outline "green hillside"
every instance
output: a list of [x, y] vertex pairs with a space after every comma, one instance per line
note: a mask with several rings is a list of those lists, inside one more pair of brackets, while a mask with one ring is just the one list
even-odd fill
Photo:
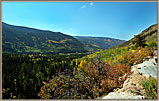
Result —
[[3, 52], [6, 53], [21, 53], [25, 54], [38, 53], [48, 54], [63, 53], [72, 53], [81, 52], [85, 52], [87, 51], [83, 48], [84, 46], [84, 45], [76, 39], [71, 36], [63, 34], [64, 33], [58, 32], [53, 32], [49, 31], [41, 30], [30, 28], [18, 26], [9, 25], [5, 23], [2, 23], [2, 42]]
[[75, 38], [82, 42], [85, 46], [85, 50], [86, 49], [90, 51], [99, 51], [105, 49], [107, 49], [111, 47], [115, 46], [124, 42], [126, 42], [124, 40], [114, 39], [115, 38], [101, 37], [94, 37], [80, 36], [75, 36]]
[[115, 47], [115, 48], [120, 47], [129, 46], [133, 44], [133, 42], [136, 38], [136, 37], [140, 36], [144, 37], [144, 38], [146, 41], [147, 42], [157, 41], [157, 24], [155, 24], [151, 26], [146, 29], [139, 34], [135, 36], [131, 39], [130, 40], [116, 46]]

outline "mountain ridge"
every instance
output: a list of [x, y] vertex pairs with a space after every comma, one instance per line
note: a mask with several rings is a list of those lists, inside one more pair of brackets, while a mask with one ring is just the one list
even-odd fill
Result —
[[32, 28], [15, 26], [9, 25], [3, 22], [2, 25], [2, 34], [3, 40], [2, 38], [3, 46], [3, 50], [4, 52], [15, 53], [54, 53], [67, 53], [71, 52], [73, 53], [80, 52], [84, 52], [87, 51], [83, 48], [84, 46], [81, 42], [71, 36], [63, 34], [64, 33], [59, 32], [55, 32], [43, 30], [36, 29]]
[[100, 51], [109, 48], [118, 44], [122, 42], [124, 42], [124, 40], [122, 40], [106, 37], [95, 37], [91, 36], [87, 37], [79, 36], [72, 36], [65, 34], [61, 32], [55, 32], [47, 30], [44, 30], [33, 28], [22, 26], [11, 25], [4, 22], [2, 22], [2, 32], [3, 40], [2, 38], [3, 45], [2, 43], [3, 48], [3, 52], [12, 53], [32, 54], [33, 53], [51, 54], [64, 53], [72, 53], [91, 52]]
[[93, 51], [99, 50], [97, 51], [107, 49], [122, 43], [126, 41], [124, 40], [117, 39], [113, 38], [105, 37], [100, 37], [86, 36], [74, 36], [74, 37], [83, 43], [86, 47], [84, 48], [91, 50], [95, 50]]

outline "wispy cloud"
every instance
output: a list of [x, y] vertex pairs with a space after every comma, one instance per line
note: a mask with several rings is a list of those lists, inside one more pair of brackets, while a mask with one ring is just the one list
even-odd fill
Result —
[[91, 2], [90, 5], [93, 6], [93, 2]]
[[86, 6], [84, 5], [82, 6], [80, 7], [82, 8], [86, 8]]

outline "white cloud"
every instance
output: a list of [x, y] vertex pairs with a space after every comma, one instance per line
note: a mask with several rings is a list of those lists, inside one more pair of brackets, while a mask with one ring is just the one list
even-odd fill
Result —
[[80, 7], [82, 8], [86, 8], [86, 6], [84, 5], [82, 6]]
[[90, 5], [93, 6], [93, 2], [91, 2]]

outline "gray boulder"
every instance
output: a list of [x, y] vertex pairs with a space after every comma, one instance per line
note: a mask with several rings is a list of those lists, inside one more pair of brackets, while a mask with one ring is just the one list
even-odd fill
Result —
[[145, 97], [140, 95], [133, 95], [132, 93], [124, 92], [112, 92], [110, 93], [106, 96], [102, 98], [105, 99], [145, 99]]
[[137, 65], [138, 71], [143, 74], [146, 75], [144, 74], [148, 74], [153, 77], [157, 79], [157, 64], [155, 60], [155, 57], [151, 59], [148, 60], [150, 61], [145, 61], [142, 63]]

